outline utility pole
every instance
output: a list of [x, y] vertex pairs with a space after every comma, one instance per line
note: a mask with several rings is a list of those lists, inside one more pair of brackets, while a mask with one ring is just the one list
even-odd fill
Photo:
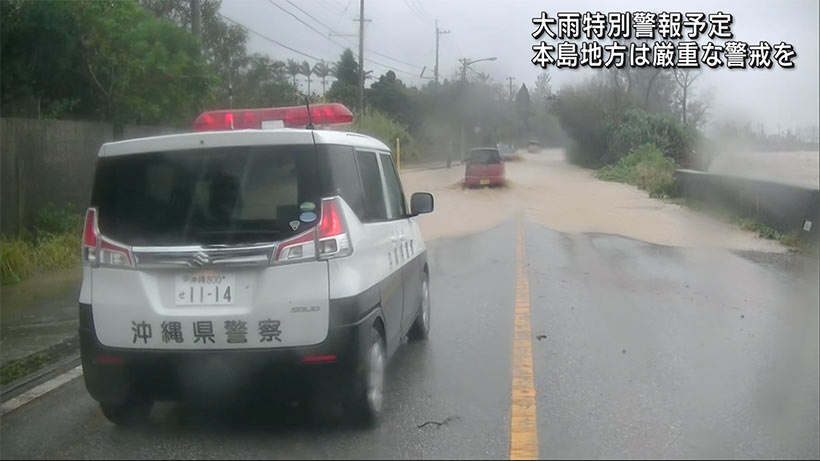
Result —
[[360, 0], [359, 32], [359, 76], [358, 101], [360, 115], [364, 113], [364, 73], [363, 64], [364, 42], [364, 0]]
[[[464, 87], [466, 83], [466, 70], [470, 63], [469, 58], [460, 58], [459, 61], [462, 65], [459, 89], [459, 97], [462, 107], [463, 112], [464, 98]], [[460, 121], [459, 146], [459, 159], [463, 161], [464, 157], [465, 141], [465, 126], [464, 115], [463, 113]]]
[[509, 86], [510, 100], [511, 102], [513, 99], [513, 82], [515, 79], [516, 78], [511, 76], [506, 78], [509, 82]]
[[444, 34], [448, 34], [451, 32], [448, 30], [439, 30], [437, 19], [436, 21], [436, 53], [434, 74], [434, 78], [436, 83], [440, 82], [439, 81], [439, 43], [440, 35]]

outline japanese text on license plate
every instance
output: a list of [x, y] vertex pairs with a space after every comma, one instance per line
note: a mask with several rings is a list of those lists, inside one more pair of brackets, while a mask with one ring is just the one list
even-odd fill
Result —
[[229, 274], [209, 272], [185, 274], [178, 275], [176, 282], [175, 301], [176, 305], [229, 305], [233, 304], [233, 298], [235, 290], [235, 279], [233, 274]]

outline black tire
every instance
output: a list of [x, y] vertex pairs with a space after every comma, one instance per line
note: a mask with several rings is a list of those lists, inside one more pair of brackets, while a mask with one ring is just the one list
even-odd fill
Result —
[[422, 290], [421, 297], [422, 298], [417, 316], [407, 335], [408, 339], [415, 341], [422, 341], [427, 339], [429, 335], [431, 324], [431, 314], [429, 288], [429, 278], [426, 273], [422, 283], [421, 292]]
[[364, 424], [371, 427], [376, 425], [383, 409], [384, 383], [384, 372], [386, 365], [385, 341], [379, 330], [374, 326], [371, 330], [367, 349], [364, 354], [363, 363], [360, 373], [355, 376], [353, 384], [353, 395], [345, 403], [345, 414], [355, 422]]
[[103, 415], [112, 423], [118, 426], [131, 426], [145, 421], [149, 415], [153, 404], [151, 400], [134, 400], [124, 403], [115, 404], [107, 403], [100, 403], [100, 405]]

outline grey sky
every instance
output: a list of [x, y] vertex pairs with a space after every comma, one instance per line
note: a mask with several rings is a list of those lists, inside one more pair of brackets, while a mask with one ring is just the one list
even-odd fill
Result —
[[[426, 65], [425, 77], [432, 76], [435, 43], [434, 20], [438, 18], [440, 27], [452, 31], [441, 38], [440, 67], [442, 76], [451, 77], [458, 67], [458, 58], [464, 56], [474, 59], [496, 56], [498, 61], [474, 64], [473, 69], [491, 74], [496, 81], [504, 82], [506, 77], [513, 76], [518, 87], [523, 82], [531, 87], [541, 69], [532, 64], [533, 26], [530, 19], [544, 10], [551, 14], [561, 11], [699, 11], [711, 13], [719, 10], [734, 15], [732, 29], [736, 39], [752, 43], [764, 40], [774, 43], [782, 41], [793, 44], [798, 54], [795, 69], [749, 70], [705, 69], [696, 86], [714, 89], [713, 120], [731, 119], [765, 124], [767, 131], [796, 126], [815, 126], [819, 124], [820, 86], [819, 12], [817, 0], [791, 1], [665, 1], [637, 0], [614, 2], [594, 1], [416, 0], [365, 0], [365, 17], [372, 20], [366, 27], [365, 48], [381, 55], [365, 52], [367, 58], [399, 69], [398, 76], [408, 84], [419, 85], [425, 82], [417, 76]], [[343, 49], [304, 25], [271, 4], [273, 2], [294, 13], [320, 31], [327, 31], [284, 0], [224, 0], [221, 13], [271, 38], [316, 57], [335, 62]], [[358, 0], [290, 0], [295, 4], [338, 33], [353, 34], [357, 32]], [[251, 34], [250, 51], [266, 53], [278, 59], [305, 58]], [[583, 79], [584, 72], [551, 68], [553, 85], [557, 87]], [[353, 37], [334, 37], [333, 39], [357, 52], [357, 39]], [[374, 63], [366, 63], [366, 68], [380, 75], [387, 68]], [[388, 59], [385, 55], [408, 64]]]

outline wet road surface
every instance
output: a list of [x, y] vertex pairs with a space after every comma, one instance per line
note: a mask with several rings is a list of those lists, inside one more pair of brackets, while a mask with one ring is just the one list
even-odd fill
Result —
[[[8, 458], [507, 458], [510, 449], [513, 319], [517, 264], [524, 264], [528, 275], [538, 446], [541, 458], [594, 457], [761, 457], [816, 458], [820, 456], [820, 384], [818, 330], [818, 288], [816, 275], [798, 276], [776, 264], [721, 250], [700, 250], [663, 247], [609, 235], [557, 233], [529, 221], [520, 229], [512, 220], [480, 234], [429, 242], [431, 272], [432, 332], [428, 343], [408, 343], [401, 347], [388, 368], [386, 409], [380, 427], [373, 429], [315, 422], [303, 410], [272, 407], [205, 409], [158, 403], [145, 426], [120, 430], [106, 421], [79, 378], [4, 416], [0, 425], [0, 457]], [[523, 230], [525, 262], [516, 261], [516, 235]]]

